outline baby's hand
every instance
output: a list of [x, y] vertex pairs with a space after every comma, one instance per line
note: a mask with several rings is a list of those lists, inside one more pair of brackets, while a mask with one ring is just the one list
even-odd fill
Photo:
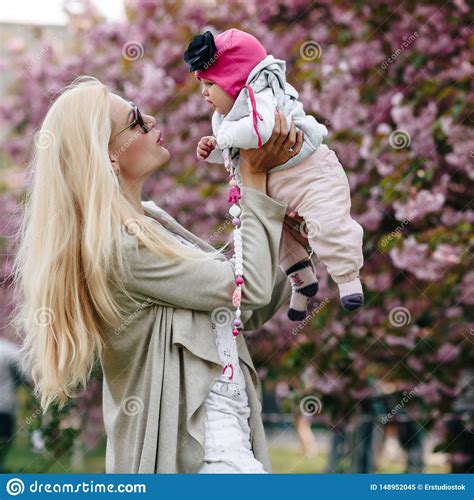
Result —
[[201, 160], [205, 160], [209, 155], [216, 147], [216, 139], [212, 136], [206, 136], [202, 137], [198, 144], [196, 151], [198, 159]]

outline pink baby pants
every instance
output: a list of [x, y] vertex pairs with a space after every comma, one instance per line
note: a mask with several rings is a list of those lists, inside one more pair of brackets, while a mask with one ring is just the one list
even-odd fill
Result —
[[[288, 209], [297, 213], [306, 220], [302, 231], [308, 238], [309, 244], [318, 258], [327, 268], [329, 274], [336, 283], [349, 282], [358, 276], [363, 263], [362, 245], [363, 241], [363, 228], [350, 215], [351, 204], [349, 183], [346, 174], [335, 153], [325, 144], [321, 144], [317, 151], [298, 164], [288, 169], [268, 174], [267, 194], [276, 200], [288, 204]], [[280, 247], [280, 266], [285, 271], [294, 264], [308, 258], [308, 254], [304, 247], [293, 238], [287, 231], [283, 229]]]

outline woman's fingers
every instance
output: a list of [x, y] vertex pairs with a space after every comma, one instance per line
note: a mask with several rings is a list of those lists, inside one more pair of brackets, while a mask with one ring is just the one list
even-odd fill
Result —
[[302, 217], [298, 216], [290, 217], [291, 216], [287, 214], [285, 217], [284, 221], [289, 227], [293, 228], [298, 225], [298, 226], [302, 224], [304, 220]]
[[289, 132], [285, 116], [279, 111], [275, 111], [275, 124], [270, 139], [260, 149], [241, 150], [240, 155], [241, 163], [248, 164], [248, 168], [254, 173], [261, 172], [266, 172], [270, 169], [278, 165], [282, 165], [299, 153], [302, 147], [303, 141], [303, 133], [296, 131], [296, 125], [292, 123]]
[[294, 152], [297, 154], [300, 152], [303, 144], [303, 131], [299, 130], [296, 135], [296, 141], [294, 146], [293, 147]]
[[291, 217], [287, 214], [284, 219], [284, 225], [286, 230], [301, 244], [308, 247], [309, 242], [303, 225], [304, 219], [299, 216], [295, 217]]
[[278, 136], [275, 141], [278, 146], [282, 145], [286, 139], [288, 134], [288, 128], [286, 119], [281, 111], [278, 111], [280, 122], [280, 131]]
[[290, 130], [283, 144], [287, 149], [291, 148], [295, 148], [294, 147], [296, 143], [296, 125], [294, 121], [292, 121], [291, 125]]
[[269, 141], [268, 142], [274, 145], [277, 139], [280, 135], [280, 131], [281, 117], [278, 111], [276, 109], [275, 112], [275, 124]]
[[285, 216], [284, 221], [284, 225], [289, 229], [293, 229], [296, 224], [294, 220], [293, 220], [287, 216]]

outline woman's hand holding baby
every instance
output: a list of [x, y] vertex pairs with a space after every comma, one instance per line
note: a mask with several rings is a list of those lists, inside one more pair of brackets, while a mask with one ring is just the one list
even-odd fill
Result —
[[307, 236], [308, 230], [305, 230], [304, 222], [304, 218], [297, 213], [290, 211], [285, 216], [284, 222], [284, 226], [283, 230], [287, 230], [292, 237], [305, 247], [309, 247], [309, 241]]
[[265, 173], [272, 168], [278, 165], [285, 163], [291, 158], [300, 152], [303, 142], [303, 131], [296, 131], [296, 126], [293, 121], [289, 131], [286, 119], [281, 111], [275, 111], [275, 123], [271, 137], [260, 149], [240, 150], [241, 165], [248, 169], [253, 173]]
[[[282, 112], [276, 110], [275, 115], [275, 124], [271, 137], [261, 148], [248, 150], [241, 149], [240, 154], [241, 162], [240, 167], [240, 171], [243, 184], [260, 190], [266, 193], [266, 175], [267, 171], [276, 166], [284, 163], [294, 156], [298, 154], [301, 149], [303, 142], [303, 135], [302, 131], [296, 131], [296, 127], [293, 121], [289, 131], [286, 120]], [[200, 139], [196, 151], [198, 160], [206, 160], [217, 145], [215, 137], [211, 136], [205, 136]]]
[[216, 147], [216, 139], [212, 136], [205, 136], [200, 139], [196, 150], [197, 158], [200, 160], [205, 160]]
[[295, 123], [293, 122], [289, 131], [285, 116], [279, 111], [275, 111], [275, 125], [270, 139], [260, 149], [240, 150], [240, 171], [243, 184], [260, 190], [266, 194], [267, 171], [276, 166], [284, 163], [294, 156], [298, 154], [301, 149], [303, 142], [303, 135], [302, 131], [296, 131]]

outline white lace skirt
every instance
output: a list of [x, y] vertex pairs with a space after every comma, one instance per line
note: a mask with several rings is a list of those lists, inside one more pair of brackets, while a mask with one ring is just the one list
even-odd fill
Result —
[[205, 451], [204, 462], [198, 473], [266, 473], [261, 462], [256, 459], [251, 448], [250, 429], [248, 422], [250, 411], [244, 385], [236, 383], [217, 380], [205, 402], [206, 413], [205, 424]]

